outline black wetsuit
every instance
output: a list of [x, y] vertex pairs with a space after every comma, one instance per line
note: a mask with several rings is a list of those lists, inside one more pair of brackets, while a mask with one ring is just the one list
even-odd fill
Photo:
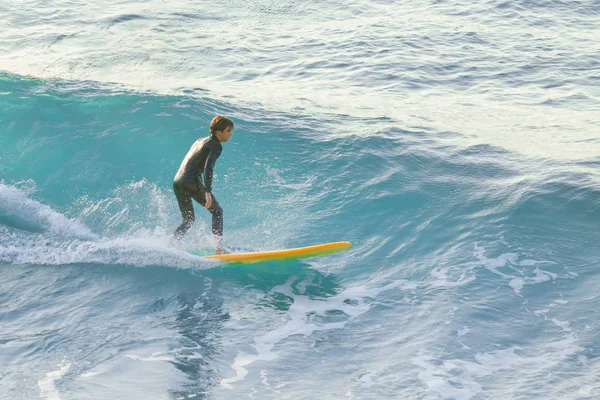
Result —
[[[205, 138], [199, 139], [194, 143], [185, 157], [174, 179], [173, 186], [176, 195], [183, 219], [182, 223], [175, 232], [175, 238], [181, 239], [193, 223], [195, 219], [194, 210], [192, 202], [192, 198], [203, 206], [206, 204], [206, 193], [212, 191], [212, 187], [213, 171], [215, 163], [222, 151], [222, 147], [220, 142], [215, 136], [210, 136]], [[223, 233], [223, 211], [216, 198], [212, 195], [212, 204], [209, 210], [212, 215], [212, 233], [221, 237]], [[204, 174], [204, 184], [202, 181], [202, 174]]]

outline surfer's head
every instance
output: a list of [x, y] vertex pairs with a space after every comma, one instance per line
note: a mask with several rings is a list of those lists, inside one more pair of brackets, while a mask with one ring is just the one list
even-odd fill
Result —
[[224, 116], [219, 115], [213, 118], [210, 125], [210, 131], [211, 135], [216, 137], [221, 142], [227, 142], [231, 136], [234, 125], [233, 121]]

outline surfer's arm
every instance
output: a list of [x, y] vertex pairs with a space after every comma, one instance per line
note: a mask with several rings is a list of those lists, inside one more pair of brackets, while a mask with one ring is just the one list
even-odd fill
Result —
[[207, 157], [204, 170], [204, 185], [207, 193], [212, 193], [212, 183], [214, 166], [220, 154], [217, 149], [211, 148]]

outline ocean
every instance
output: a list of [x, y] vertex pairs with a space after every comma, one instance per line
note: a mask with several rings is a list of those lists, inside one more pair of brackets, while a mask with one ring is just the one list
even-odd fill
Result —
[[[87, 399], [595, 399], [600, 398], [600, 11], [598, 0], [465, 1], [461, 0], [371, 1], [157, 1], [5, 0], [0, 3], [0, 362], [0, 399], [82, 400]], [[196, 223], [180, 243], [171, 238], [181, 220], [171, 180], [193, 141], [206, 135], [212, 117], [226, 114], [236, 125], [216, 165], [213, 192], [224, 209], [224, 244], [233, 251], [270, 250], [349, 240], [350, 250], [323, 257], [248, 265], [223, 265], [191, 253], [212, 248], [210, 214], [196, 203]]]

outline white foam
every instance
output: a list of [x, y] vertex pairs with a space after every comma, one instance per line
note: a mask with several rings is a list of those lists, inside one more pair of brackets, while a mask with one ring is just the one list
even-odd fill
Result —
[[527, 285], [537, 284], [556, 279], [557, 274], [550, 273], [537, 268], [533, 271], [536, 275], [532, 277], [520, 278], [515, 278], [511, 280], [509, 284], [515, 291], [519, 295], [524, 286]]
[[448, 275], [450, 268], [437, 267], [432, 270], [430, 274], [435, 280], [429, 284], [432, 286], [437, 287], [457, 287], [465, 285], [475, 280], [475, 275], [467, 276], [468, 271], [465, 270], [461, 271], [460, 275], [457, 280], [452, 280]]
[[525, 282], [523, 278], [514, 278], [509, 282], [509, 286], [516, 292], [514, 293], [520, 294], [520, 292], [524, 286], [525, 284]]
[[[533, 270], [534, 276], [526, 276], [527, 271], [520, 271], [513, 266], [531, 266], [541, 264], [549, 264], [550, 262], [531, 260], [525, 260], [518, 262], [519, 255], [512, 253], [506, 253], [502, 254], [496, 258], [487, 258], [485, 255], [485, 249], [475, 244], [475, 250], [474, 255], [485, 268], [497, 275], [509, 280], [509, 286], [514, 290], [517, 295], [521, 296], [521, 292], [525, 285], [530, 285], [542, 283], [551, 280], [557, 280], [558, 274], [543, 270], [537, 267]], [[516, 276], [500, 271], [497, 269], [508, 265], [512, 267], [511, 268], [522, 275]]]
[[457, 331], [457, 337], [461, 337], [465, 335], [469, 332], [470, 332], [470, 328], [466, 326], [464, 326], [463, 329]]
[[151, 266], [156, 265], [183, 268], [207, 268], [215, 265], [215, 263], [200, 256], [194, 255], [171, 246], [170, 236], [160, 235], [108, 238], [104, 238], [94, 241], [75, 239], [47, 238], [40, 234], [35, 235], [9, 231], [6, 227], [0, 227], [0, 261], [16, 264], [59, 265], [78, 263], [115, 264], [141, 266]]
[[[358, 286], [350, 288], [334, 296], [324, 299], [313, 299], [307, 296], [297, 295], [293, 293], [292, 285], [296, 277], [291, 277], [285, 284], [272, 288], [271, 293], [280, 293], [292, 298], [293, 302], [288, 309], [288, 321], [282, 326], [254, 339], [254, 347], [257, 354], [251, 354], [239, 352], [235, 358], [231, 367], [237, 374], [233, 377], [221, 380], [221, 385], [232, 390], [232, 383], [243, 380], [248, 373], [247, 367], [258, 360], [267, 361], [276, 359], [277, 355], [272, 351], [275, 345], [294, 335], [310, 336], [316, 331], [320, 331], [344, 328], [347, 322], [356, 318], [370, 309], [370, 305], [366, 302], [366, 298], [374, 298], [384, 291], [399, 287], [403, 284], [403, 280], [395, 281], [382, 287], [368, 288]], [[314, 316], [326, 317], [327, 312], [335, 310], [341, 311], [348, 317], [343, 321], [326, 323], [314, 321]], [[311, 284], [310, 282], [301, 282], [297, 285], [302, 293], [305, 287]]]
[[16, 221], [19, 225], [29, 227], [30, 229], [47, 231], [65, 236], [86, 239], [93, 239], [98, 237], [91, 230], [75, 219], [67, 217], [60, 213], [55, 211], [50, 207], [28, 197], [28, 193], [32, 189], [26, 190], [0, 183], [0, 210], [5, 215]]
[[43, 378], [38, 381], [38, 385], [40, 389], [42, 397], [48, 400], [60, 400], [60, 395], [57, 389], [56, 390], [55, 382], [63, 377], [67, 373], [71, 366], [71, 364], [66, 362], [63, 359], [63, 362], [57, 366], [61, 367], [58, 370], [47, 373], [44, 378]]
[[555, 325], [559, 327], [565, 331], [571, 331], [570, 324], [569, 322], [565, 321], [561, 321], [555, 318], [552, 318], [551, 320]]
[[357, 382], [359, 382], [359, 385], [364, 388], [368, 388], [374, 385], [375, 383], [373, 380], [373, 374], [371, 373], [367, 373], [362, 375], [357, 379]]
[[[459, 400], [468, 400], [474, 398], [482, 391], [482, 386], [476, 379], [493, 375], [496, 379], [501, 376], [500, 372], [518, 369], [526, 372], [520, 375], [527, 380], [526, 375], [537, 376], [559, 364], [566, 358], [584, 349], [576, 344], [577, 338], [573, 332], [569, 332], [563, 338], [543, 344], [537, 350], [535, 355], [519, 355], [514, 352], [523, 350], [516, 345], [505, 349], [476, 354], [473, 361], [459, 359], [439, 360], [433, 357], [424, 355], [423, 351], [411, 361], [416, 365], [424, 369], [417, 376], [427, 387], [426, 392], [428, 397], [435, 398], [449, 398]], [[529, 384], [525, 382], [525, 387]]]
[[81, 377], [84, 378], [89, 378], [95, 376], [100, 375], [104, 372], [102, 371], [91, 371], [93, 372], [89, 372], [81, 374]]
[[484, 254], [486, 249], [475, 244], [475, 257], [483, 264], [485, 268], [492, 272], [505, 278], [511, 276], [497, 270], [502, 267], [504, 267], [508, 263], [515, 264], [517, 259], [518, 259], [518, 255], [513, 253], [506, 253], [502, 254], [496, 258], [487, 258]]
[[163, 355], [165, 354], [161, 352], [154, 352], [151, 356], [147, 357], [137, 356], [139, 355], [134, 355], [128, 354], [124, 356], [128, 358], [137, 361], [151, 362], [162, 361], [176, 362], [176, 358], [172, 356], [167, 355]]

